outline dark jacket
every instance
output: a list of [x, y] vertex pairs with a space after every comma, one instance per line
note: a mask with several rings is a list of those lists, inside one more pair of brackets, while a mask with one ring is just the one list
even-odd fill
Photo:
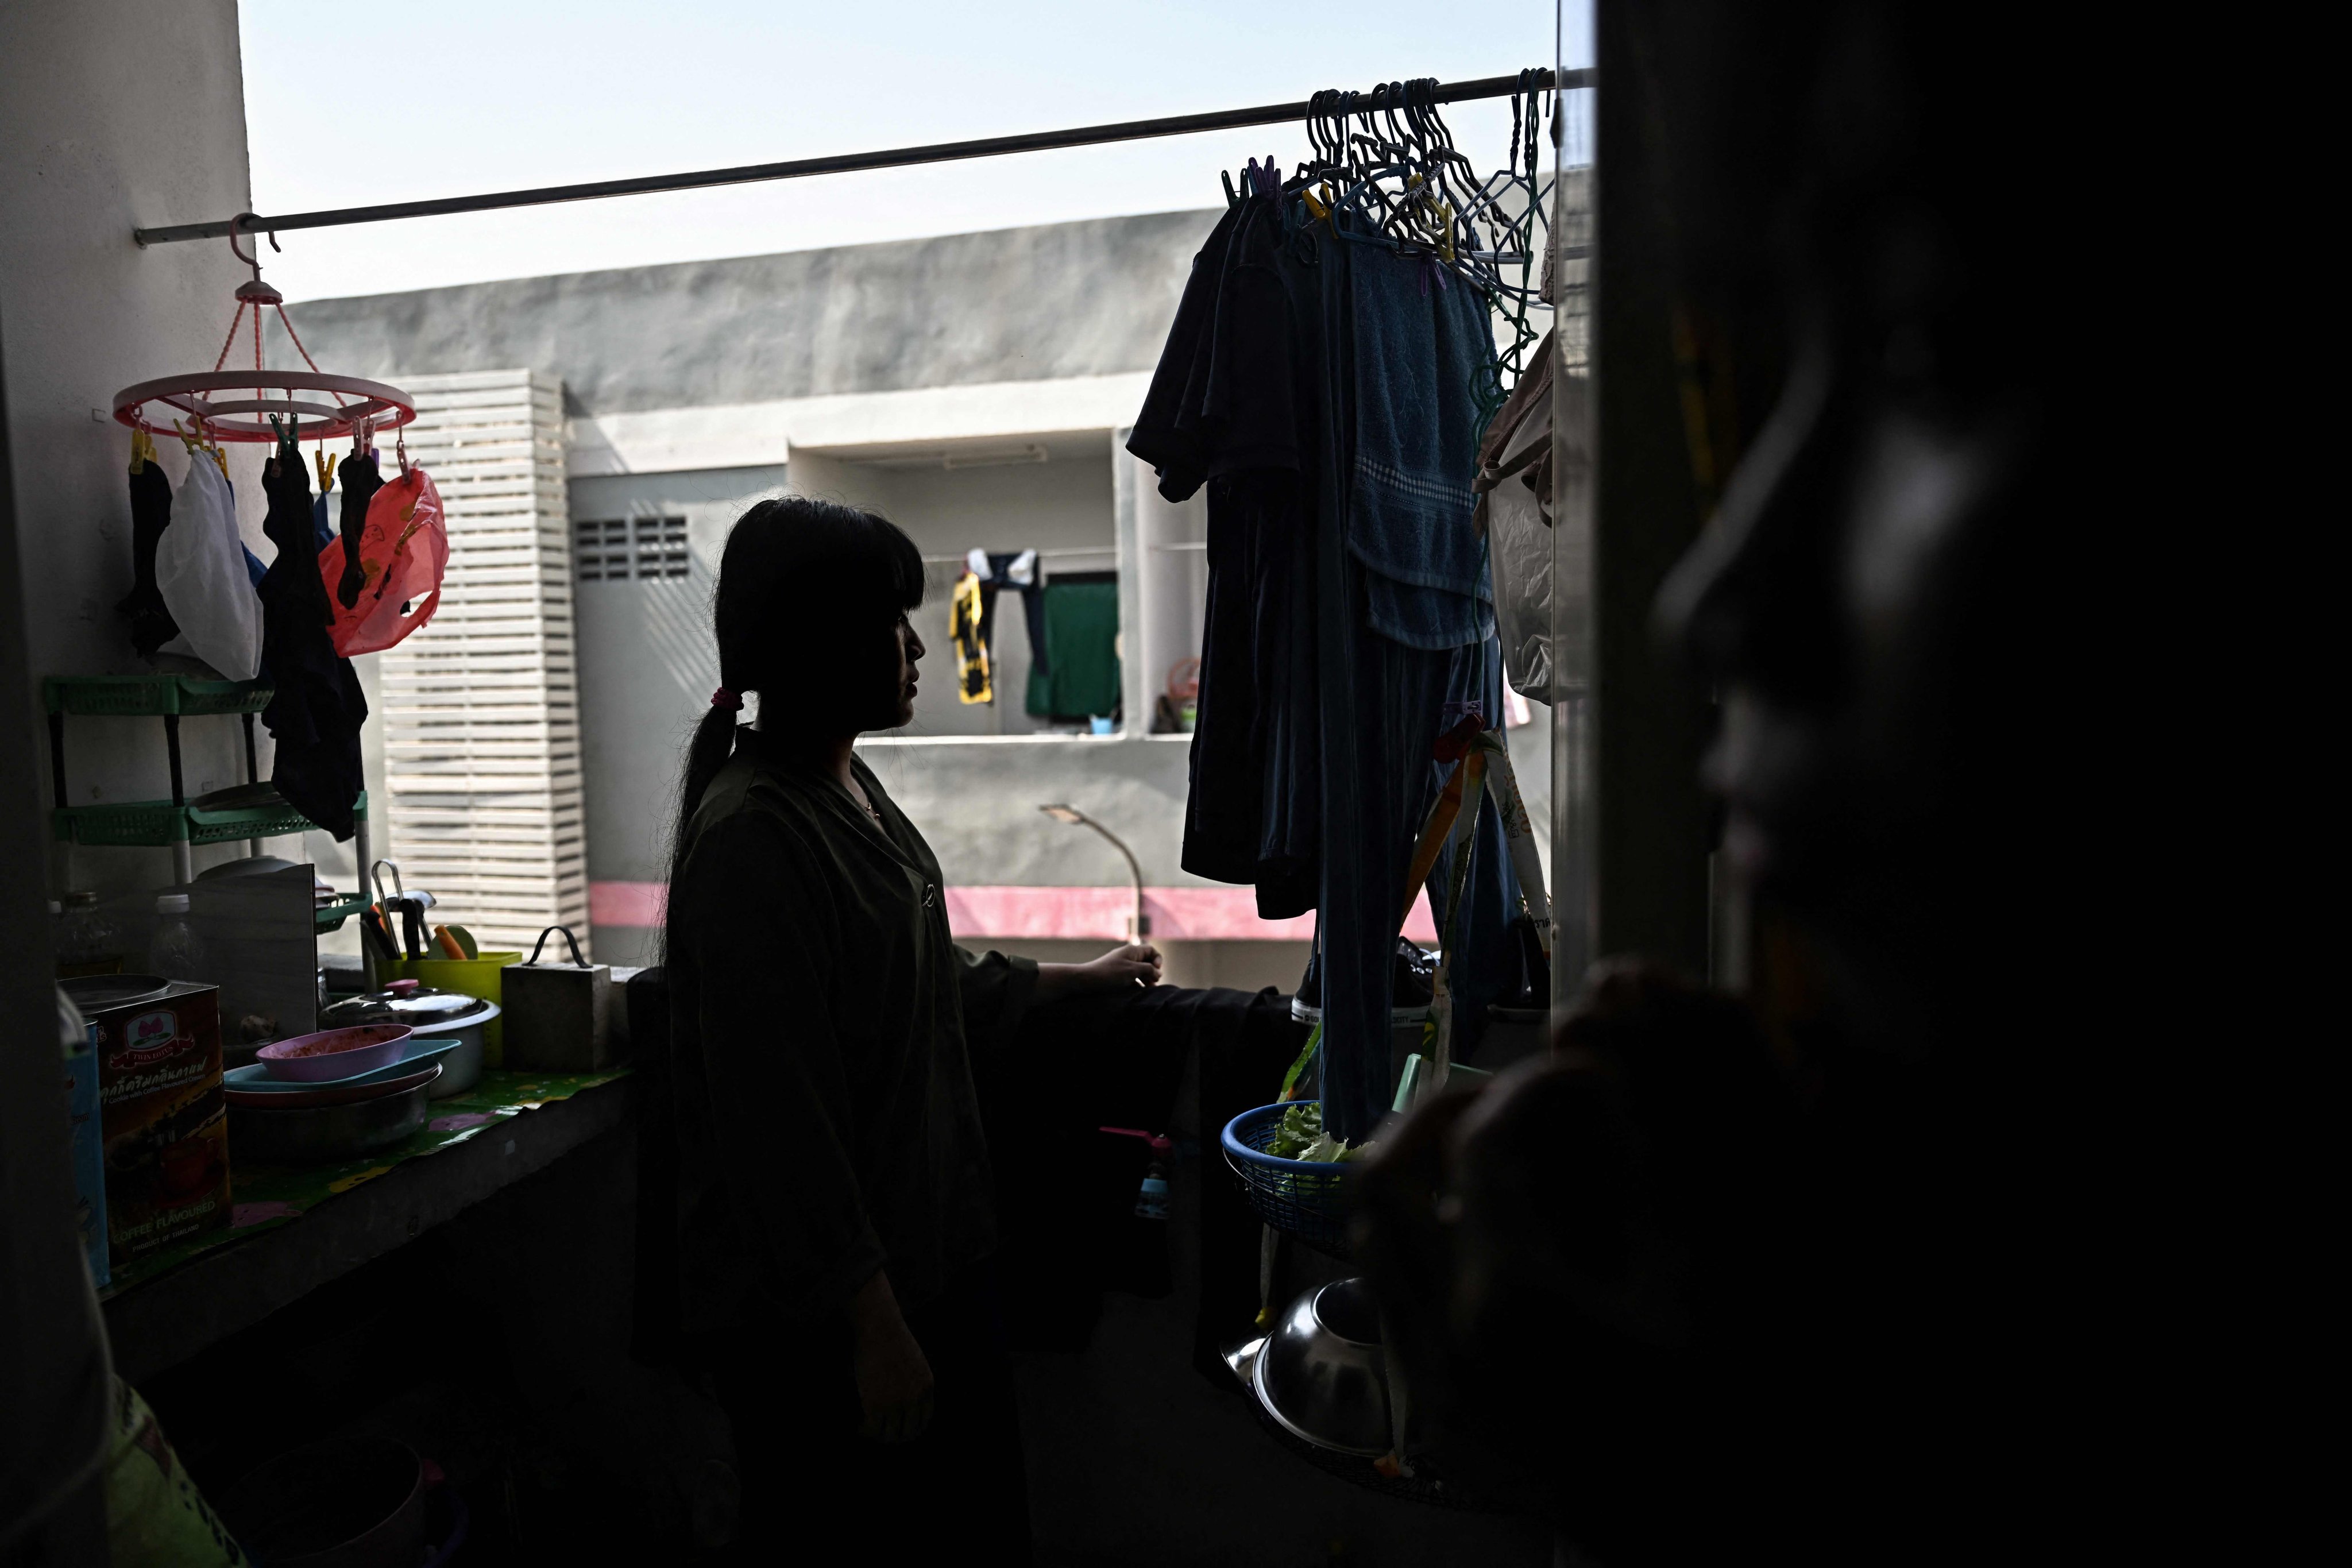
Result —
[[997, 1048], [1027, 1009], [1037, 976], [1034, 961], [966, 952], [951, 942], [938, 862], [861, 760], [852, 763], [858, 783], [882, 816], [878, 827], [835, 779], [789, 760], [748, 727], [689, 824], [688, 848], [671, 890], [667, 942], [677, 1127], [684, 1328], [695, 1333], [835, 1311], [880, 1267], [903, 1301], [935, 1295], [950, 1271], [995, 1248], [992, 1178], [967, 1051]]

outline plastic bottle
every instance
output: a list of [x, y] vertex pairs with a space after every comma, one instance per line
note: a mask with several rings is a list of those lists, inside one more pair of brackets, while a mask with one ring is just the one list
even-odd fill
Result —
[[148, 952], [148, 971], [169, 981], [210, 981], [208, 956], [189, 919], [190, 897], [184, 893], [165, 893], [156, 897], [157, 922]]
[[1162, 1221], [1170, 1219], [1170, 1194], [1167, 1161], [1172, 1146], [1171, 1141], [1162, 1135], [1150, 1138], [1151, 1159], [1140, 1185], [1134, 1213], [1137, 1217]]
[[99, 909], [99, 893], [89, 890], [67, 891], [60, 902], [54, 937], [56, 971], [59, 978], [121, 973], [123, 968], [126, 950], [120, 927]]

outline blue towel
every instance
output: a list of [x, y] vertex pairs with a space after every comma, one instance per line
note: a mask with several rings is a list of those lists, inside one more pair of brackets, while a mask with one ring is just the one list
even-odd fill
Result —
[[1373, 629], [1408, 647], [1435, 651], [1475, 644], [1494, 634], [1490, 581], [1473, 521], [1479, 430], [1474, 388], [1494, 355], [1486, 304], [1474, 289], [1425, 257], [1402, 255], [1376, 242], [1351, 247], [1355, 434], [1348, 540], [1350, 553], [1366, 568], [1365, 611]]

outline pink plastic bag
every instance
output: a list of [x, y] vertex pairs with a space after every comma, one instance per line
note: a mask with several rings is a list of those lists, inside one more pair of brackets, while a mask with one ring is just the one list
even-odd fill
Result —
[[346, 658], [389, 648], [428, 622], [437, 605], [450, 552], [438, 489], [423, 468], [415, 467], [383, 485], [371, 500], [360, 543], [363, 584], [355, 605], [346, 610], [334, 595], [343, 569], [343, 541], [339, 535], [320, 553], [319, 563], [335, 616], [331, 637], [336, 653]]

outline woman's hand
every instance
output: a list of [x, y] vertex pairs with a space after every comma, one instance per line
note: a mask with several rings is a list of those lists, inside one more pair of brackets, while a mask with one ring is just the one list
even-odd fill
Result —
[[1039, 1003], [1102, 992], [1150, 987], [1160, 983], [1162, 966], [1161, 953], [1149, 942], [1120, 945], [1093, 961], [1081, 964], [1041, 963], [1034, 998]]
[[859, 1435], [887, 1443], [908, 1442], [923, 1434], [933, 1414], [934, 1378], [925, 1354], [905, 1324], [886, 1274], [878, 1270], [851, 1300], [849, 1310], [854, 1332], [853, 1367], [862, 1414]]

